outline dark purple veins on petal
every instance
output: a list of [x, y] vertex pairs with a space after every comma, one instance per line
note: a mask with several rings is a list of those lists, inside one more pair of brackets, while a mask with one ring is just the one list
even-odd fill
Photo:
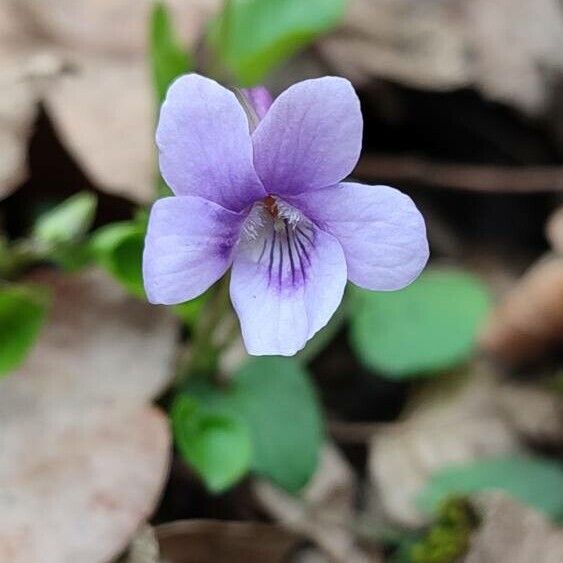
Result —
[[266, 239], [258, 260], [268, 268], [268, 286], [280, 289], [290, 287], [295, 288], [302, 285], [307, 279], [308, 268], [311, 264], [311, 254], [314, 244], [314, 234], [312, 230], [307, 232], [307, 227], [293, 226], [284, 218], [282, 230], [274, 229], [272, 235]]
[[285, 229], [288, 247], [292, 279], [292, 283], [295, 284], [295, 266], [293, 257], [292, 242], [292, 236], [291, 238], [287, 219], [284, 221], [285, 225]]

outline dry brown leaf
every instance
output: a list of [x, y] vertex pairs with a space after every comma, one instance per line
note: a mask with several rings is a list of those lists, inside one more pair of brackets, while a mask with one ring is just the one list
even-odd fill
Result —
[[[34, 57], [57, 60], [55, 67], [68, 69], [59, 78], [35, 88], [31, 96], [30, 86], [3, 71], [2, 81], [6, 80], [0, 99], [0, 150], [0, 175], [0, 191], [11, 189], [25, 177], [24, 157], [37, 100], [46, 99], [47, 108], [66, 147], [93, 181], [108, 192], [126, 196], [137, 202], [149, 202], [154, 194], [155, 170], [155, 153], [153, 131], [156, 111], [146, 52], [149, 16], [153, 0], [98, 0], [94, 2], [75, 2], [71, 0], [0, 0], [0, 11], [10, 13], [11, 21], [3, 24], [11, 33], [0, 34], [0, 63], [3, 50], [16, 44], [17, 61], [33, 45]], [[220, 3], [219, 0], [169, 0], [168, 4], [174, 12], [174, 24], [187, 45], [193, 45], [204, 24]], [[25, 122], [18, 121], [18, 129], [4, 124], [3, 104], [31, 97]], [[21, 88], [23, 95], [17, 95], [16, 88]], [[7, 108], [6, 115], [14, 113]], [[3, 163], [11, 163], [11, 169]]]
[[558, 0], [353, 0], [349, 4], [345, 27], [321, 42], [321, 50], [338, 71], [354, 80], [364, 82], [374, 77], [388, 78], [411, 86], [439, 90], [447, 90], [473, 85], [490, 98], [510, 103], [526, 111], [535, 112], [541, 111], [547, 101], [555, 74], [563, 70], [563, 13]]
[[537, 443], [555, 446], [563, 444], [563, 402], [560, 395], [553, 391], [538, 386], [519, 384], [505, 384], [500, 387], [498, 397], [500, 406], [512, 427], [526, 440]]
[[496, 358], [509, 364], [519, 364], [529, 361], [535, 360], [563, 339], [563, 257], [548, 254], [534, 264], [508, 293], [491, 315], [480, 338], [483, 348]]
[[53, 303], [48, 322], [43, 329], [39, 340], [21, 368], [0, 383], [0, 394], [11, 396], [10, 403], [3, 406], [3, 414], [17, 417], [31, 409], [50, 408], [62, 401], [79, 404], [97, 401], [141, 404], [157, 396], [171, 381], [176, 347], [177, 321], [166, 309], [149, 305], [127, 295], [123, 289], [102, 271], [90, 270], [79, 274], [65, 275], [55, 271], [40, 271], [29, 279], [52, 290]]
[[28, 412], [18, 420], [4, 417], [3, 406], [11, 398], [2, 391], [0, 395], [2, 406], [0, 418], [0, 444], [2, 455], [0, 466], [0, 562], [21, 563], [105, 563], [124, 549], [140, 523], [149, 517], [158, 499], [168, 466], [169, 436], [167, 418], [151, 407], [125, 408], [121, 405], [104, 406], [100, 405], [84, 406], [60, 405], [58, 410]]
[[103, 190], [141, 202], [151, 200], [155, 193], [156, 153], [154, 142], [154, 121], [156, 113], [151, 95], [150, 77], [144, 65], [89, 56], [69, 57], [68, 62], [74, 70], [60, 79], [46, 94], [46, 107], [53, 120], [57, 133], [71, 154], [82, 166], [86, 174]]
[[[137, 57], [146, 51], [148, 39], [148, 21], [155, 0], [97, 0], [93, 2], [77, 2], [73, 0], [7, 0], [16, 3], [25, 20], [36, 28], [51, 42], [60, 46], [65, 46], [86, 54], [132, 57]], [[190, 45], [195, 41], [203, 25], [220, 5], [220, 0], [165, 0], [166, 4], [172, 11], [178, 34]]]
[[[146, 52], [149, 16], [153, 4], [152, 0], [104, 0], [95, 2], [77, 3], [71, 0], [24, 0], [32, 10], [38, 24], [56, 45], [70, 48], [63, 55], [73, 70], [49, 89], [46, 98], [47, 108], [64, 143], [95, 183], [107, 191], [128, 197], [139, 202], [151, 201], [155, 193], [156, 151], [154, 141], [154, 125], [157, 113]], [[204, 23], [218, 4], [217, 0], [172, 0], [167, 3], [173, 11], [175, 27], [187, 45], [193, 45]]]
[[27, 176], [27, 145], [32, 132], [37, 110], [37, 104], [42, 84], [46, 78], [50, 78], [60, 73], [60, 66], [57, 61], [47, 53], [40, 54], [37, 50], [37, 42], [27, 35], [12, 11], [6, 0], [0, 0], [0, 179], [0, 199], [6, 197]]
[[3, 71], [0, 75], [0, 199], [8, 196], [25, 177], [27, 173], [27, 144], [31, 134], [36, 112], [36, 100], [29, 88], [23, 80], [21, 69], [21, 59], [0, 48], [0, 67]]
[[132, 541], [127, 554], [120, 562], [123, 563], [161, 563], [160, 551], [155, 529], [149, 525], [144, 525], [136, 534]]
[[462, 563], [560, 563], [563, 559], [563, 529], [553, 527], [543, 515], [500, 493], [488, 493], [475, 502], [477, 509], [481, 513], [482, 521], [480, 528], [473, 536], [468, 553]]
[[154, 509], [168, 471], [170, 440], [168, 421], [160, 411], [144, 405], [166, 386], [172, 374], [171, 366], [176, 330], [175, 322], [163, 311], [127, 297], [121, 288], [99, 271], [91, 271], [70, 276], [53, 271], [38, 272], [32, 279], [51, 289], [54, 297], [50, 318], [30, 356], [19, 370], [0, 381], [0, 561], [17, 563], [105, 563], [125, 548], [136, 530]]
[[309, 538], [314, 542], [337, 563], [374, 563], [380, 561], [380, 557], [362, 552], [356, 544], [352, 529], [354, 501], [356, 485], [354, 473], [345, 460], [334, 446], [325, 446], [319, 466], [311, 482], [299, 497], [292, 496], [265, 481], [256, 481], [254, 488], [257, 498], [274, 518], [287, 527]]
[[215, 563], [219, 562], [240, 563], [280, 563], [287, 560], [287, 556], [297, 545], [300, 538], [278, 526], [251, 522], [225, 522], [206, 520], [185, 520], [162, 525], [156, 528], [162, 559], [167, 563]]
[[470, 379], [461, 381], [453, 378], [451, 387], [446, 389], [438, 385], [429, 389], [408, 414], [404, 421], [389, 425], [377, 433], [372, 440], [369, 459], [369, 469], [372, 487], [368, 517], [380, 521], [384, 519], [394, 524], [415, 527], [425, 524], [428, 518], [416, 508], [415, 499], [433, 472], [447, 465], [466, 462], [479, 458], [517, 451], [519, 447], [516, 436], [499, 410], [496, 400], [496, 383], [484, 369], [480, 368]]

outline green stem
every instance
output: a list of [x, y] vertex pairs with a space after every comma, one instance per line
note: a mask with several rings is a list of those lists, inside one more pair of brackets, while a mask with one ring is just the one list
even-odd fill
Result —
[[219, 354], [224, 346], [217, 346], [214, 342], [215, 330], [222, 318], [229, 310], [229, 277], [225, 276], [216, 286], [213, 294], [202, 310], [194, 329], [189, 349], [185, 353], [184, 359], [180, 361], [180, 367], [176, 382], [177, 387], [181, 387], [190, 376], [194, 374], [209, 376], [216, 376], [215, 371]]

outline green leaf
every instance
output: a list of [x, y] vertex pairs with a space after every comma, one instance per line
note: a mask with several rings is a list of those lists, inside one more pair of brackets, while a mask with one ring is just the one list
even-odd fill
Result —
[[60, 245], [49, 253], [49, 259], [55, 263], [66, 272], [75, 272], [84, 268], [91, 264], [94, 260], [91, 246], [86, 240], [84, 243]]
[[186, 302], [174, 306], [173, 309], [176, 314], [189, 328], [193, 328], [198, 320], [199, 316], [205, 305], [209, 300], [210, 296], [210, 292], [209, 290], [198, 297]]
[[202, 403], [184, 394], [176, 396], [172, 410], [172, 423], [177, 446], [181, 454], [200, 476], [212, 492], [219, 493], [229, 488], [241, 479], [248, 471], [252, 457], [252, 445], [247, 426], [237, 418], [220, 409], [202, 408]]
[[215, 51], [240, 85], [249, 86], [259, 83], [273, 68], [310, 43], [320, 34], [329, 30], [339, 22], [344, 12], [346, 0], [230, 0], [213, 25], [209, 39]]
[[287, 491], [297, 494], [309, 481], [317, 467], [320, 449], [324, 439], [321, 412], [314, 389], [305, 370], [294, 359], [277, 357], [260, 357], [250, 361], [235, 375], [233, 395], [237, 411], [247, 422], [251, 432], [254, 447], [253, 470], [257, 473], [268, 478]]
[[447, 497], [451, 495], [469, 494], [494, 489], [503, 491], [558, 520], [563, 518], [563, 466], [550, 460], [525, 456], [513, 456], [480, 460], [467, 464], [448, 467], [435, 473], [416, 501], [422, 509], [429, 512], [433, 510]]
[[98, 230], [93, 236], [91, 244], [94, 254], [101, 265], [132, 294], [141, 298], [145, 297], [142, 272], [142, 258], [144, 245], [145, 227], [137, 222], [122, 222], [108, 225]]
[[490, 301], [487, 290], [479, 280], [467, 273], [451, 270], [426, 271], [418, 280], [405, 289], [395, 292], [372, 292], [356, 289], [351, 328], [351, 345], [365, 365], [392, 379], [403, 379], [411, 376], [432, 374], [459, 365], [469, 357], [474, 349], [476, 334], [489, 309]]
[[296, 493], [308, 483], [316, 469], [324, 436], [320, 409], [315, 392], [304, 369], [293, 358], [263, 357], [250, 360], [233, 378], [231, 385], [227, 390], [222, 390], [197, 380], [191, 380], [187, 392], [208, 408], [230, 413], [245, 422], [251, 437], [253, 449], [252, 468], [258, 474], [269, 479], [279, 486], [292, 493]]
[[50, 244], [62, 244], [72, 242], [82, 238], [91, 227], [94, 219], [97, 205], [97, 198], [94, 194], [87, 192], [79, 192], [58, 205], [41, 215], [36, 222], [33, 233], [34, 237], [40, 241]]
[[24, 360], [37, 338], [46, 318], [49, 300], [47, 293], [41, 289], [21, 286], [0, 286], [0, 377], [19, 367]]
[[164, 3], [156, 1], [151, 15], [150, 26], [150, 49], [154, 86], [159, 102], [163, 101], [170, 83], [177, 77], [188, 72], [193, 66], [190, 55], [180, 42], [173, 28], [168, 10]]

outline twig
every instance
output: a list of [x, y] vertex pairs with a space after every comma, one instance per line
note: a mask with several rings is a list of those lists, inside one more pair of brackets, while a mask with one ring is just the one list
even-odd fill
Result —
[[459, 189], [481, 192], [510, 193], [555, 192], [563, 191], [563, 166], [512, 166], [480, 165], [456, 163], [447, 163], [409, 156], [369, 155], [361, 159], [355, 171], [357, 177], [373, 182], [408, 183], [422, 184], [438, 188]]

